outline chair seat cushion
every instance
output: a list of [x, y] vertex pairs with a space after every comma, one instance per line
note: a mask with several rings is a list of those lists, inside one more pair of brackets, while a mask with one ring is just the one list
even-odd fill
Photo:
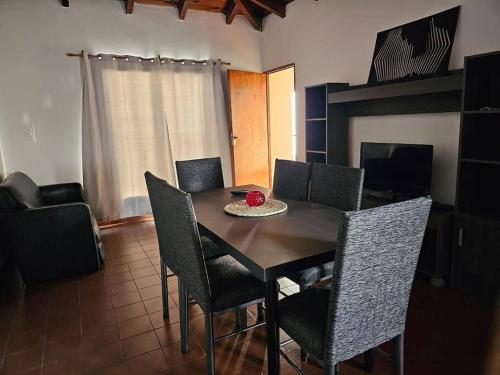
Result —
[[323, 279], [328, 277], [332, 277], [334, 264], [333, 262], [329, 262], [322, 265], [314, 267], [304, 270], [292, 275], [288, 276], [288, 278], [301, 286], [309, 286], [318, 282]]
[[200, 238], [204, 255], [206, 260], [208, 260], [219, 257], [225, 255], [227, 255], [218, 245], [209, 238], [205, 236], [201, 236]]
[[304, 291], [292, 295], [280, 300], [278, 305], [279, 323], [281, 328], [301, 347], [307, 352], [321, 360], [324, 358], [324, 351], [328, 311], [330, 295], [330, 290], [326, 289], [321, 289], [311, 288]]
[[264, 298], [264, 284], [256, 278], [252, 276], [249, 270], [229, 255], [225, 255], [208, 261], [206, 263], [212, 298], [212, 307], [214, 312], [222, 311], [258, 300]]

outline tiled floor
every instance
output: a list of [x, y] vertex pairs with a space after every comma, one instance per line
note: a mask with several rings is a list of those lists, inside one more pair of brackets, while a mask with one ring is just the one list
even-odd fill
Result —
[[[190, 306], [191, 348], [189, 354], [183, 355], [180, 350], [180, 343], [177, 284], [175, 277], [169, 278], [170, 320], [163, 321], [159, 269], [158, 246], [152, 221], [144, 221], [103, 230], [103, 238], [107, 254], [106, 266], [102, 271], [82, 277], [23, 289], [3, 282], [0, 306], [0, 374], [205, 374], [204, 321], [200, 308], [195, 305]], [[448, 288], [434, 289], [424, 280], [416, 279], [408, 317], [406, 344], [406, 374], [500, 374], [499, 309], [484, 306]], [[265, 330], [263, 327], [216, 344], [216, 362], [218, 374], [266, 374]], [[227, 333], [233, 328], [234, 322], [230, 313], [216, 319], [216, 335]], [[341, 375], [363, 374], [359, 357], [341, 365]], [[392, 374], [391, 363], [379, 355], [375, 355], [375, 374]], [[301, 363], [302, 368], [309, 374], [320, 374], [321, 370], [311, 363]], [[292, 343], [288, 348], [290, 354], [298, 363], [300, 356], [297, 347]], [[286, 280], [281, 287], [287, 292], [296, 292], [296, 286]], [[288, 375], [296, 372], [282, 359], [282, 373]], [[255, 309], [249, 309], [249, 320], [254, 321]], [[390, 351], [392, 346], [388, 343], [383, 349]]]

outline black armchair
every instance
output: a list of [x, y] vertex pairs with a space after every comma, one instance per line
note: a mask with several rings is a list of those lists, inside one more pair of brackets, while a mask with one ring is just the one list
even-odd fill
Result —
[[15, 172], [5, 179], [0, 185], [0, 212], [4, 219], [7, 240], [13, 252], [25, 283], [30, 284], [53, 279], [78, 275], [96, 271], [100, 268], [104, 258], [104, 250], [101, 243], [98, 225], [89, 207], [85, 202], [82, 187], [77, 183], [50, 185], [38, 187], [26, 174]]

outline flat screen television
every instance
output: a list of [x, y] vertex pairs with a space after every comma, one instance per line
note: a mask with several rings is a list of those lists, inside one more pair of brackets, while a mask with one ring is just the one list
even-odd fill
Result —
[[377, 143], [365, 142], [361, 142], [361, 157], [360, 166], [365, 169], [364, 187], [369, 190], [378, 192], [389, 193], [393, 195], [408, 197], [415, 197], [430, 194], [432, 173], [433, 149], [433, 145], [413, 144]]

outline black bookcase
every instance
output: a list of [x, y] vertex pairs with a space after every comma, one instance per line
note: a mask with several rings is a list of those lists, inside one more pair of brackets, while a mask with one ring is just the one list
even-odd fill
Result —
[[499, 303], [500, 299], [500, 95], [500, 52], [465, 57], [462, 108], [457, 183], [456, 205], [455, 244], [452, 281], [453, 285], [481, 298]]
[[336, 164], [343, 165], [347, 165], [347, 133], [343, 131], [339, 132], [335, 127], [334, 120], [328, 112], [328, 94], [348, 88], [348, 83], [325, 83], [320, 85], [309, 86], [305, 88], [305, 124], [306, 146], [306, 161], [311, 162]]

